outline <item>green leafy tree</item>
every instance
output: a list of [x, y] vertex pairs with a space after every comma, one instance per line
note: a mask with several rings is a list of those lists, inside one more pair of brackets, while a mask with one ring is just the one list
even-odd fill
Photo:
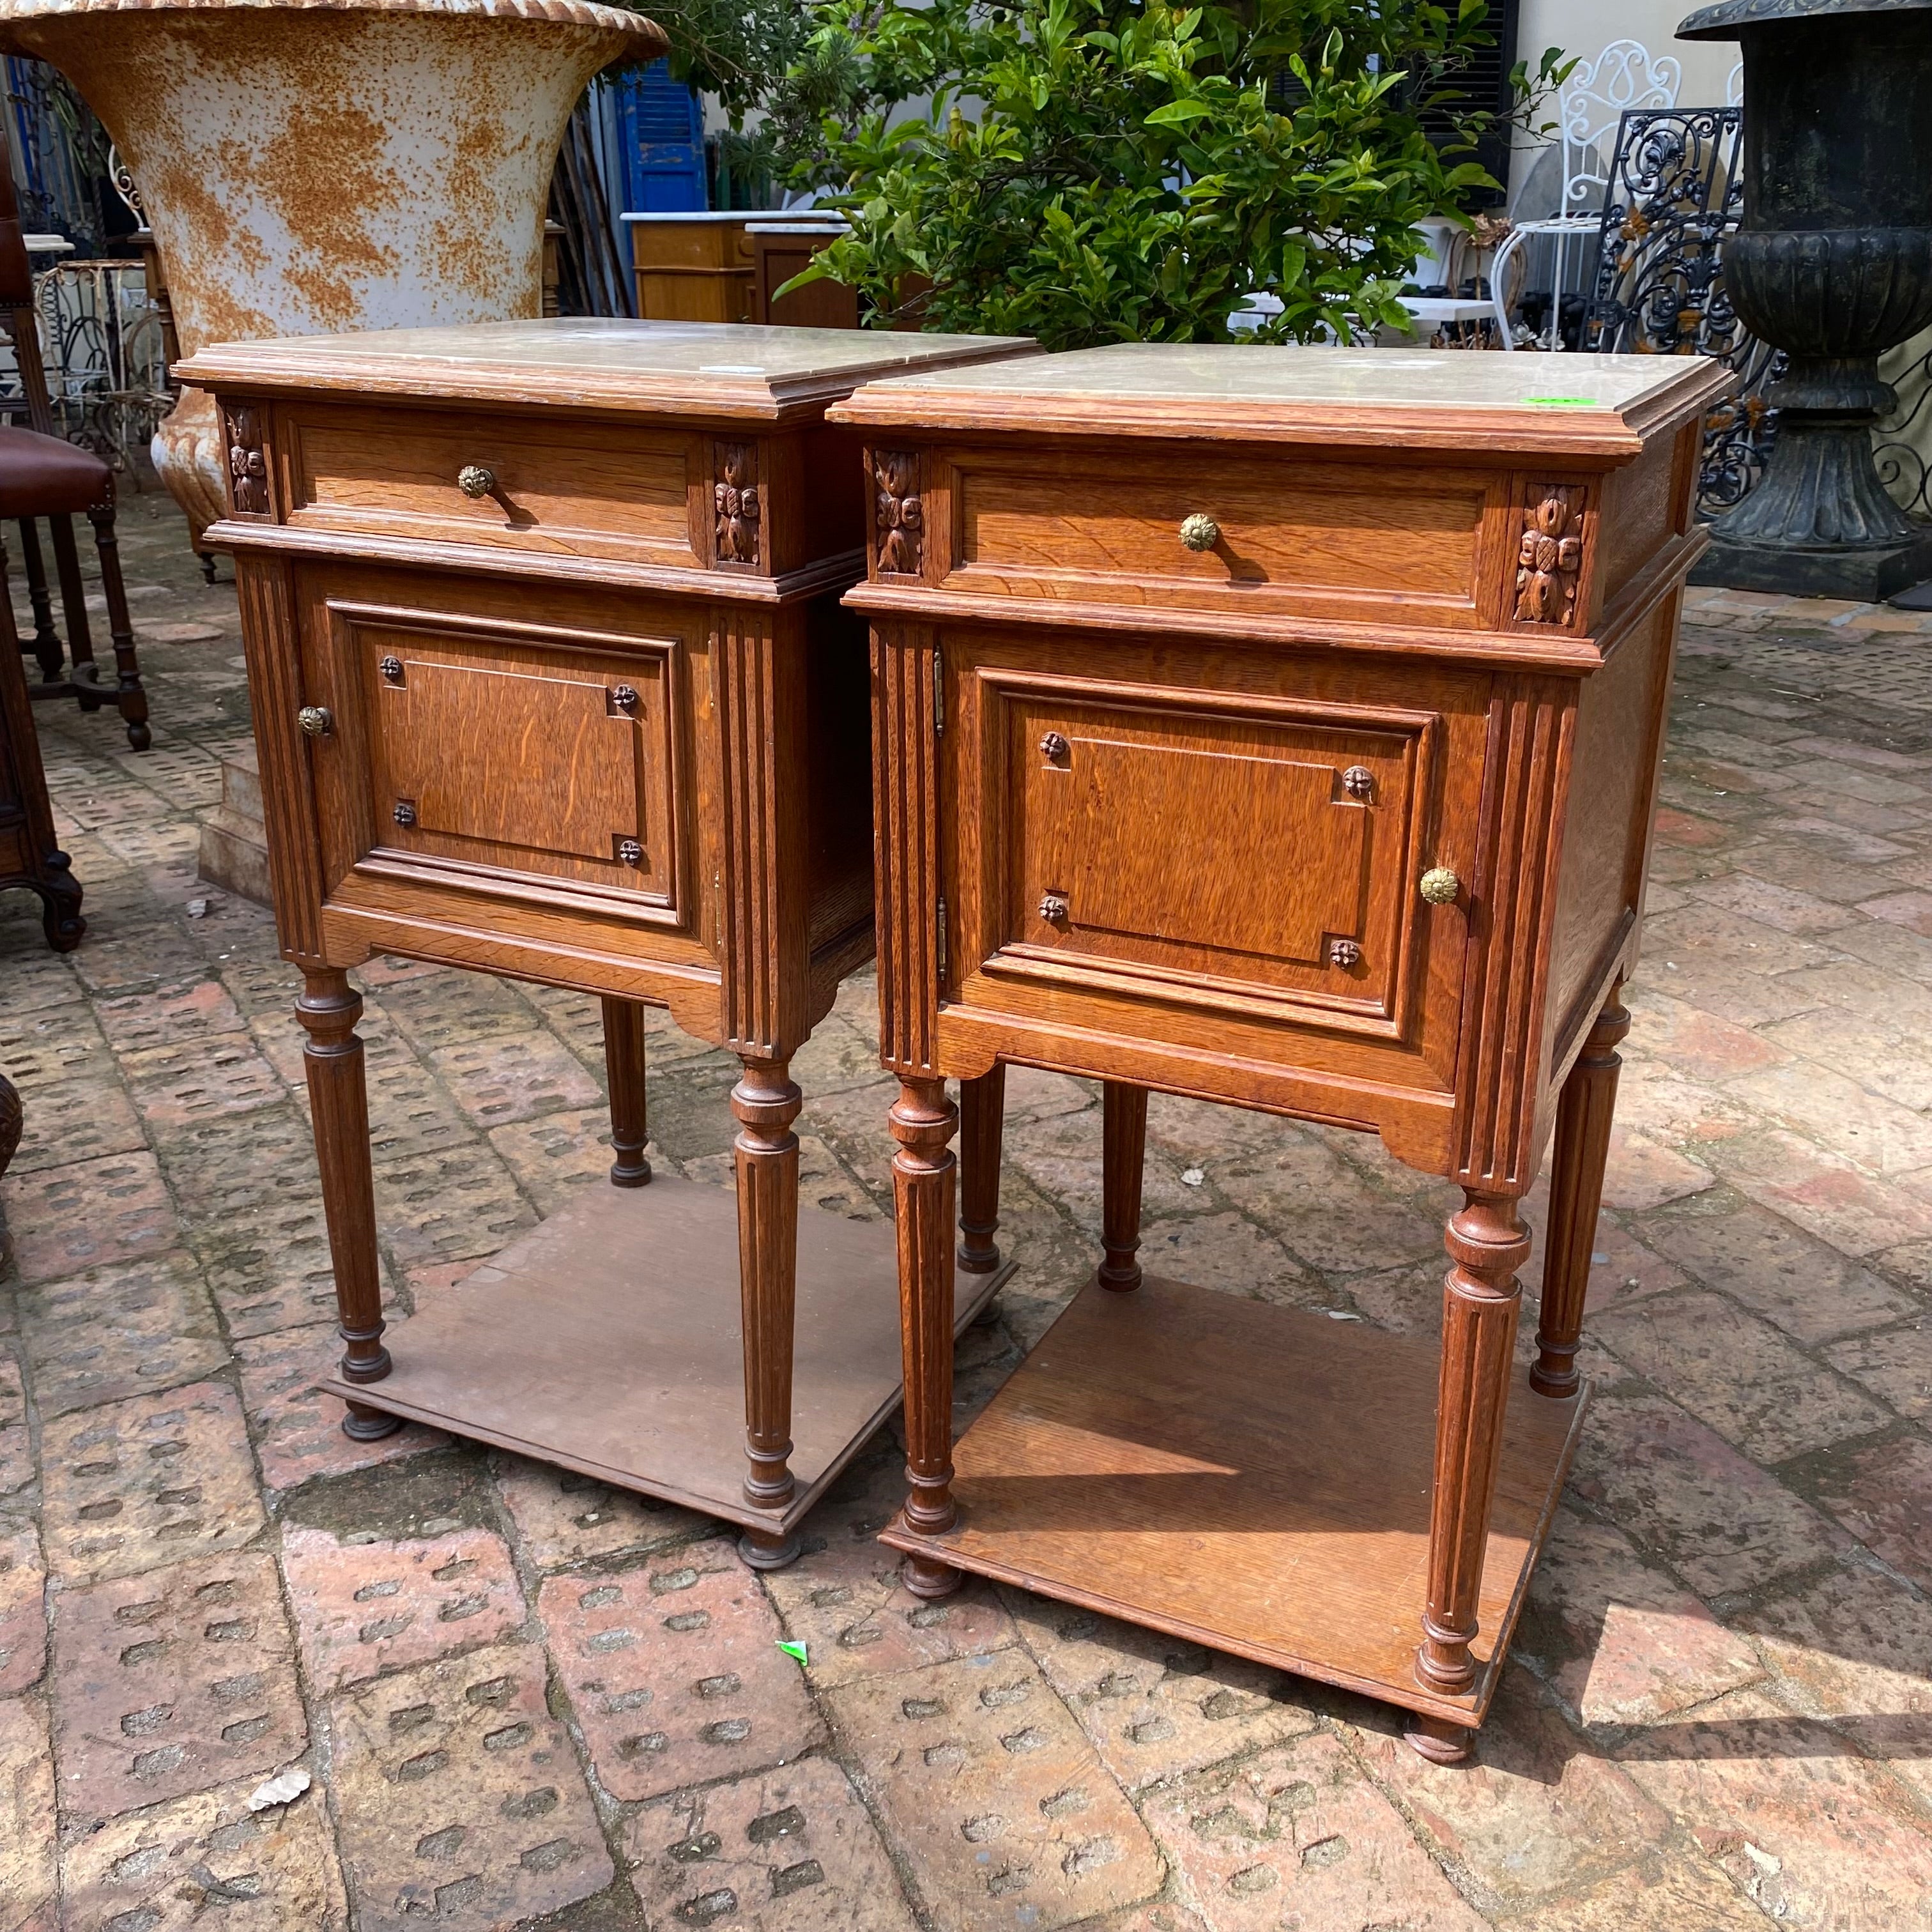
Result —
[[[1498, 113], [1458, 85], [1473, 53], [1489, 41], [1483, 0], [1465, 0], [1454, 14], [1430, 0], [1255, 0], [1179, 8], [1159, 0], [884, 0], [860, 14], [833, 0], [814, 9], [808, 55], [787, 76], [801, 84], [816, 60], [841, 75], [836, 98], [821, 104], [816, 154], [790, 123], [794, 178], [826, 184], [853, 226], [808, 271], [856, 285], [882, 322], [895, 320], [913, 290], [927, 327], [1033, 336], [1055, 350], [1118, 340], [1226, 340], [1229, 315], [1258, 291], [1278, 296], [1283, 308], [1259, 332], [1264, 339], [1351, 338], [1402, 316], [1394, 298], [1418, 252], [1420, 220], [1460, 213], [1471, 189], [1495, 184], [1470, 154]], [[1552, 51], [1533, 78], [1520, 65], [1512, 78], [1524, 114], [1567, 70]], [[892, 122], [890, 103], [930, 93], [930, 112]]]

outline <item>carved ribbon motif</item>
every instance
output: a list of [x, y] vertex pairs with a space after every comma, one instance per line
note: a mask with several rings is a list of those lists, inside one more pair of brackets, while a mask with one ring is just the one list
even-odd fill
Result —
[[265, 431], [259, 412], [251, 407], [238, 406], [226, 412], [228, 462], [232, 508], [237, 514], [260, 515], [269, 513], [270, 502], [264, 446]]
[[730, 442], [718, 446], [718, 477], [714, 486], [716, 556], [719, 561], [754, 564], [759, 561], [760, 510], [754, 446]]
[[1580, 508], [1574, 492], [1552, 486], [1524, 514], [1525, 527], [1520, 545], [1515, 615], [1518, 621], [1562, 625], [1571, 619], [1582, 554]]
[[878, 568], [894, 574], [919, 575], [922, 569], [923, 520], [918, 482], [918, 459], [916, 452], [877, 452], [873, 459], [876, 484], [875, 524]]

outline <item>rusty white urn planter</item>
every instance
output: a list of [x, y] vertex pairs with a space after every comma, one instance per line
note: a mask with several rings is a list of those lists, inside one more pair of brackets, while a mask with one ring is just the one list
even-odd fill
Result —
[[[162, 256], [181, 351], [233, 339], [528, 318], [540, 311], [543, 217], [551, 171], [569, 113], [591, 75], [616, 58], [653, 57], [665, 44], [661, 30], [640, 16], [584, 0], [0, 0], [0, 50], [44, 58], [68, 76], [108, 130], [140, 192]], [[226, 461], [211, 398], [189, 391], [154, 437], [155, 465], [197, 533], [221, 514]]]

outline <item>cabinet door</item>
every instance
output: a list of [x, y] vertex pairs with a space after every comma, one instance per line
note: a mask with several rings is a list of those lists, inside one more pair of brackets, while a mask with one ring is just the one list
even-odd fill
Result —
[[1430, 907], [1417, 891], [1421, 872], [1440, 864], [1468, 872], [1484, 753], [1486, 677], [1401, 661], [1343, 665], [1298, 654], [1064, 637], [1051, 642], [957, 633], [944, 640], [949, 896], [962, 952], [952, 976], [963, 1006], [1022, 1021], [1220, 1051], [1260, 1066], [1370, 1077], [1446, 1094], [1451, 1084], [1463, 923], [1459, 908]]
[[535, 600], [526, 589], [427, 574], [336, 571], [301, 578], [304, 688], [334, 718], [313, 758], [324, 850], [325, 917], [358, 924], [370, 943], [424, 950], [404, 928], [432, 928], [436, 950], [488, 964], [484, 948], [562, 939], [617, 956], [712, 963], [692, 892], [690, 682], [707, 674], [701, 614], [656, 598], [594, 601], [558, 586]]

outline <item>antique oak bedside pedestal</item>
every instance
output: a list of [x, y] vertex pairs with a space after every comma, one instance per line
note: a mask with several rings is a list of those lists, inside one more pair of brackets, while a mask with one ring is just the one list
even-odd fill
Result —
[[[1583, 1400], [1574, 1364], [1622, 1036], [1682, 584], [1704, 540], [1690, 521], [1702, 416], [1728, 379], [1697, 362], [1135, 345], [869, 385], [831, 416], [864, 429], [875, 495], [869, 581], [848, 598], [872, 623], [883, 1057], [902, 1084], [893, 1113], [911, 1494], [885, 1540], [910, 1553], [912, 1587], [936, 1596], [978, 1571], [1409, 1707], [1425, 1754], [1455, 1758], [1482, 1718], [1575, 1441]], [[1149, 1277], [1135, 1263], [1148, 1088], [1378, 1132], [1400, 1160], [1458, 1184], [1440, 1345]], [[950, 1075], [967, 1082], [968, 1160], [998, 1129], [983, 1092], [1010, 1060], [1105, 1081], [1104, 1258], [1094, 1277], [956, 1447], [950, 1440]], [[1538, 1356], [1526, 1373], [1512, 1366], [1526, 1231], [1517, 1213], [1554, 1126], [1556, 1167]]]
[[[230, 513], [211, 536], [236, 554], [280, 941], [307, 982], [298, 1006], [345, 1344], [339, 1379], [351, 1435], [380, 1436], [412, 1417], [677, 1501], [746, 1526], [751, 1561], [789, 1561], [796, 1520], [897, 1399], [890, 1232], [796, 1207], [800, 1094], [787, 1064], [874, 944], [865, 636], [838, 597], [862, 572], [865, 492], [857, 438], [823, 424], [824, 409], [870, 374], [1030, 350], [1031, 344], [943, 336], [567, 321], [251, 343], [200, 352], [179, 373], [218, 394], [230, 457]], [[620, 1185], [646, 1183], [643, 1003], [667, 1006], [684, 1030], [737, 1053], [736, 1202], [724, 1190], [660, 1178], [643, 1197], [598, 1193], [556, 1216], [410, 1322], [393, 1360], [383, 1345], [366, 1095], [350, 969], [382, 951], [601, 994]], [[970, 1318], [1001, 1278], [984, 1243], [962, 1280], [960, 1318]]]

